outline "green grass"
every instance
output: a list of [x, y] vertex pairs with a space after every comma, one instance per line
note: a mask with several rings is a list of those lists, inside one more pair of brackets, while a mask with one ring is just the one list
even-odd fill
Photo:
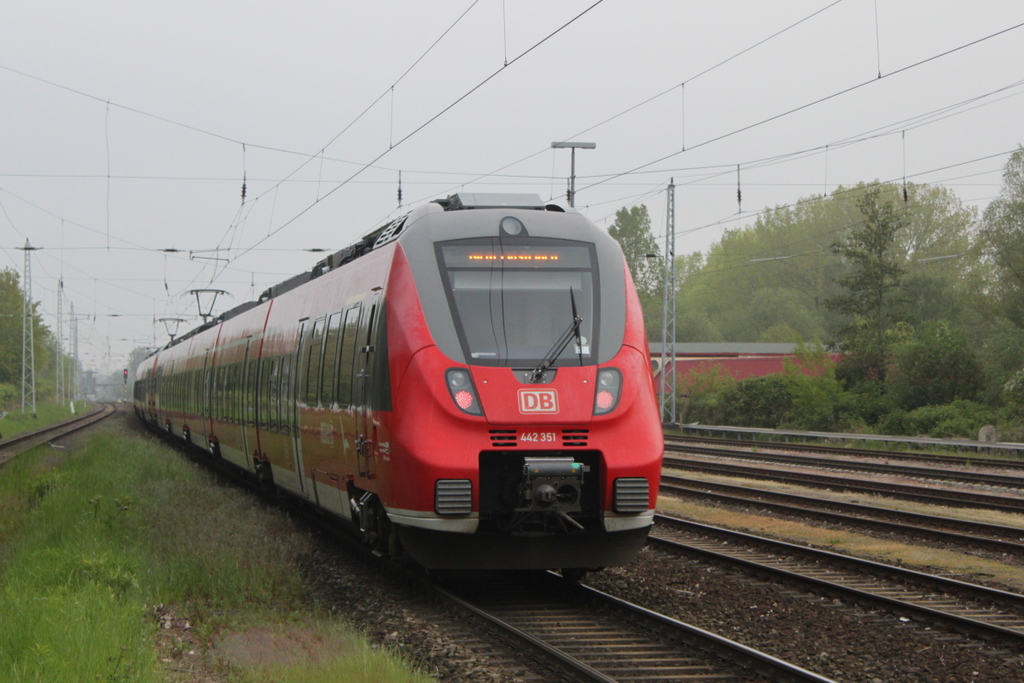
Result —
[[[275, 641], [278, 647], [268, 653], [265, 649], [252, 653], [256, 656], [246, 662], [236, 654], [231, 660], [232, 681], [240, 683], [427, 683], [432, 679], [422, 674], [411, 672], [405, 663], [385, 651], [373, 650], [363, 639], [353, 638], [349, 630], [338, 624], [319, 619], [311, 623], [296, 623], [281, 625], [274, 629], [279, 638]], [[259, 635], [266, 633], [266, 629], [259, 629], [252, 643], [258, 645], [267, 641]]]
[[[156, 645], [157, 624], [152, 605], [170, 605], [193, 621], [201, 640], [208, 641], [224, 627], [280, 622], [315, 613], [295, 560], [310, 548], [308, 540], [280, 513], [263, 509], [250, 496], [213, 483], [210, 476], [163, 445], [128, 434], [117, 424], [91, 439], [83, 449], [68, 455], [40, 447], [15, 459], [0, 471], [0, 680], [13, 682], [160, 681], [165, 679]], [[246, 681], [317, 681], [353, 666], [351, 661], [342, 664], [337, 657], [357, 657], [359, 671], [384, 671], [351, 681], [427, 680], [410, 678], [400, 663], [382, 658], [350, 634], [359, 647], [324, 658], [322, 678], [315, 678], [319, 661], [274, 664], [274, 668], [243, 666], [233, 673]], [[344, 628], [324, 615], [313, 620], [321, 632]]]
[[[35, 430], [68, 419], [71, 415], [69, 404], [60, 405], [53, 403], [37, 403], [35, 418], [30, 414], [22, 414], [20, 407], [8, 410], [8, 414], [0, 421], [0, 433], [6, 439], [28, 431]], [[89, 410], [89, 404], [84, 401], [76, 401], [75, 406], [76, 414], [80, 415]]]

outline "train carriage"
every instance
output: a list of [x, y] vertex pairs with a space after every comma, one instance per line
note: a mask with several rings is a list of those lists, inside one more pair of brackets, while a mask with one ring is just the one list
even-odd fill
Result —
[[139, 365], [134, 395], [137, 412], [144, 420], [333, 515], [371, 542], [393, 553], [406, 553], [429, 568], [588, 569], [628, 562], [642, 546], [653, 519], [663, 446], [640, 307], [618, 244], [578, 213], [546, 205], [534, 195], [486, 195], [462, 193], [421, 207], [299, 275], [161, 349]]

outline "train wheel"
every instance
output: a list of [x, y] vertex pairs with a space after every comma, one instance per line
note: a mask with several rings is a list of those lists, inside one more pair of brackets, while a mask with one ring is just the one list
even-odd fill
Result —
[[257, 477], [258, 484], [261, 491], [266, 494], [272, 494], [275, 489], [271, 466], [266, 461], [255, 461], [254, 467]]

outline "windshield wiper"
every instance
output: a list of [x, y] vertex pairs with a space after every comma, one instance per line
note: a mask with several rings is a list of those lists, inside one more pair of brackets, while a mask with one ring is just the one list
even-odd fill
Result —
[[570, 325], [554, 344], [542, 361], [531, 373], [530, 383], [542, 383], [546, 372], [560, 355], [571, 340], [575, 338], [581, 365], [582, 365], [582, 342], [579, 330], [583, 319], [578, 313], [572, 288], [569, 287], [573, 319]]

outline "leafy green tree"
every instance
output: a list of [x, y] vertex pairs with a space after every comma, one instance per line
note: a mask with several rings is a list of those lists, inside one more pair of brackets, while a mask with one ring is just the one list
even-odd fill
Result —
[[793, 426], [799, 429], [832, 431], [839, 427], [837, 416], [842, 390], [841, 383], [836, 379], [835, 363], [822, 345], [817, 343], [809, 345], [798, 344], [794, 360], [786, 359], [783, 364], [783, 377], [792, 399]]
[[[18, 273], [5, 268], [0, 274], [0, 383], [15, 387], [20, 401], [22, 377], [22, 325], [24, 294], [20, 286]], [[53, 375], [55, 352], [55, 341], [49, 329], [43, 324], [38, 312], [38, 302], [33, 302], [32, 320], [34, 335], [34, 343], [36, 394], [37, 400], [49, 398], [53, 391]]]
[[725, 424], [729, 407], [729, 395], [735, 386], [737, 381], [719, 364], [714, 362], [706, 362], [679, 379], [679, 386], [681, 413], [681, 420], [689, 423], [702, 422], [706, 424]]
[[1024, 422], [1024, 368], [1012, 375], [1008, 381], [1003, 385], [1002, 392], [1002, 399], [1007, 411], [1013, 419]]
[[844, 352], [858, 364], [866, 377], [884, 381], [887, 355], [887, 332], [893, 324], [905, 318], [904, 307], [906, 299], [899, 295], [905, 270], [904, 260], [895, 248], [908, 222], [907, 214], [894, 200], [884, 196], [881, 187], [874, 185], [866, 191], [857, 204], [863, 216], [861, 225], [852, 230], [845, 240], [833, 243], [832, 250], [853, 267], [853, 272], [836, 280], [846, 293], [829, 298], [825, 303], [828, 308], [851, 317], [852, 321], [838, 331]]
[[[905, 255], [907, 272], [903, 279], [903, 295], [907, 301], [906, 316], [915, 323], [933, 320], [946, 320], [973, 328], [978, 325], [974, 292], [978, 289], [978, 258], [972, 246], [977, 224], [977, 211], [966, 207], [950, 190], [937, 186], [909, 184], [906, 204], [907, 226], [898, 237], [898, 252]], [[896, 188], [889, 185], [890, 192]]]
[[686, 341], [715, 341], [715, 337], [704, 337], [709, 332], [726, 341], [758, 341], [770, 329], [784, 324], [803, 339], [821, 339], [829, 335], [829, 330], [838, 326], [840, 316], [825, 309], [821, 302], [840, 291], [832, 280], [845, 272], [842, 260], [829, 249], [836, 235], [844, 233], [856, 208], [848, 191], [838, 191], [830, 197], [810, 197], [794, 205], [766, 210], [751, 227], [729, 230], [709, 251], [703, 268], [691, 275], [680, 292], [679, 310], [704, 325], [680, 329], [680, 339]]
[[17, 273], [9, 269], [4, 269], [0, 274], [0, 383], [19, 386], [21, 381], [21, 372], [23, 296]]
[[791, 410], [793, 399], [789, 384], [782, 375], [767, 375], [760, 377], [752, 377], [737, 382], [727, 396], [729, 406], [728, 424], [743, 426], [765, 428], [775, 428], [782, 424]]
[[1002, 189], [998, 198], [992, 201], [985, 210], [980, 237], [982, 249], [993, 272], [990, 290], [998, 303], [1000, 313], [1017, 327], [1024, 329], [1024, 148], [1019, 148], [1010, 158], [1004, 169]]
[[954, 327], [947, 321], [934, 321], [925, 324], [893, 348], [888, 380], [889, 389], [901, 408], [911, 410], [922, 406], [946, 404], [956, 400], [975, 400], [984, 384], [983, 371], [977, 354], [962, 330]]
[[640, 293], [647, 296], [653, 305], [656, 294], [660, 297], [661, 275], [664, 265], [661, 259], [647, 258], [647, 254], [660, 254], [659, 250], [651, 230], [651, 223], [648, 211], [644, 204], [630, 208], [624, 208], [617, 211], [614, 224], [607, 231], [620, 245], [637, 288]]
[[[13, 385], [4, 383], [0, 383], [0, 410], [12, 410], [20, 401], [20, 391]], [[0, 423], [0, 430], [1, 432], [4, 424]]]
[[794, 204], [765, 210], [752, 226], [729, 230], [712, 246], [702, 264], [679, 285], [677, 312], [679, 341], [764, 341], [766, 331], [784, 325], [804, 339], [835, 339], [840, 329], [851, 323], [851, 316], [825, 307], [824, 301], [847, 293], [836, 281], [853, 274], [856, 266], [830, 248], [862, 226], [865, 219], [858, 202], [873, 187], [885, 201], [892, 201], [906, 216], [906, 226], [893, 245], [893, 253], [907, 269], [903, 289], [906, 315], [913, 320], [945, 319], [977, 329], [977, 344], [984, 340], [976, 295], [979, 289], [977, 259], [970, 247], [977, 218], [953, 193], [941, 187], [909, 184], [904, 202], [902, 186], [876, 183], [843, 187], [826, 196], [809, 196]]

